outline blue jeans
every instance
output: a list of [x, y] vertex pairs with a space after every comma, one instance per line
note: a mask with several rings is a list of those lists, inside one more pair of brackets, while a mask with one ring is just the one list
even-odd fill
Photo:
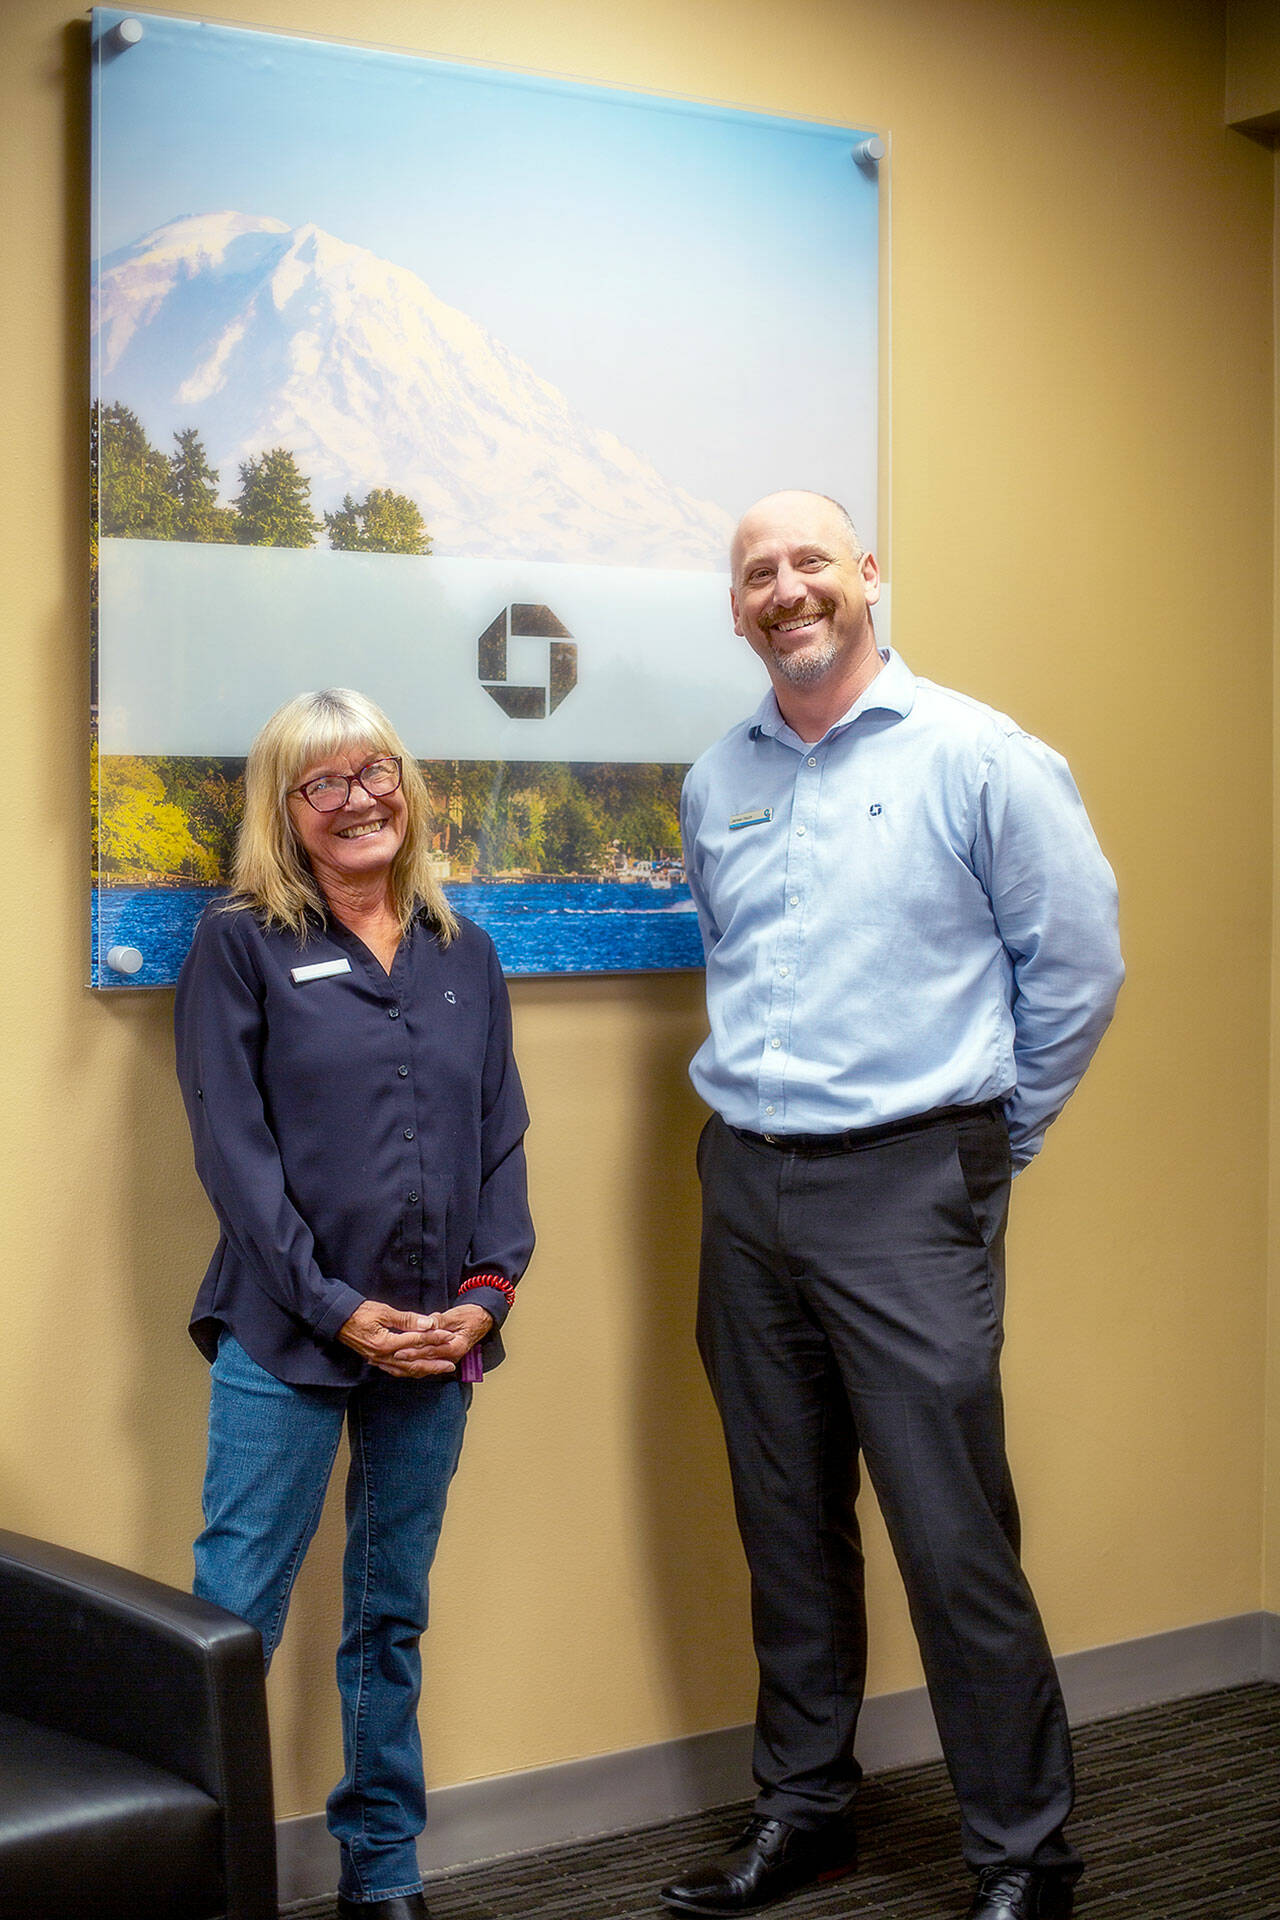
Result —
[[350, 1389], [288, 1385], [263, 1370], [224, 1332], [212, 1370], [208, 1459], [203, 1493], [204, 1529], [195, 1544], [195, 1591], [258, 1627], [268, 1664], [283, 1630], [293, 1582], [316, 1529], [345, 1419], [351, 1454], [346, 1490], [347, 1538], [343, 1570], [343, 1626], [337, 1661], [345, 1771], [327, 1804], [328, 1825], [341, 1848], [340, 1890], [349, 1900], [368, 1901], [415, 1893], [422, 1885], [414, 1841], [426, 1823], [425, 1792], [417, 1711], [421, 1680], [419, 1639], [427, 1624], [428, 1577], [461, 1444], [472, 1389], [449, 1377], [402, 1381], [380, 1373]]

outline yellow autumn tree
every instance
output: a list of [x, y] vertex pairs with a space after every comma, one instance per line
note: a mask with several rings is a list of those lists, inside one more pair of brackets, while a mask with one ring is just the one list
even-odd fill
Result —
[[217, 858], [193, 838], [183, 811], [165, 798], [165, 787], [158, 773], [141, 757], [104, 754], [99, 763], [98, 800], [98, 842], [100, 871], [104, 877], [149, 876], [188, 880], [200, 884], [215, 884], [219, 876]]

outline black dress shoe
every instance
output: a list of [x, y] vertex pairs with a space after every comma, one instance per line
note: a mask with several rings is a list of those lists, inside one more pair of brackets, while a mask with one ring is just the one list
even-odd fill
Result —
[[337, 1899], [337, 1920], [430, 1920], [424, 1896], [420, 1891], [409, 1895], [379, 1899], [368, 1902], [353, 1901], [340, 1894]]
[[805, 1831], [780, 1820], [755, 1816], [725, 1854], [660, 1889], [660, 1900], [678, 1912], [727, 1917], [760, 1909], [811, 1883], [835, 1880], [856, 1869], [856, 1840], [851, 1826], [843, 1821], [828, 1821], [818, 1830]]
[[1074, 1877], [1053, 1871], [1028, 1868], [994, 1868], [983, 1872], [966, 1920], [1068, 1920], [1073, 1911]]

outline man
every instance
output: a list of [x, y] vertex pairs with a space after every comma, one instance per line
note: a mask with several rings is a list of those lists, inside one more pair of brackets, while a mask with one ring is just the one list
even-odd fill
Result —
[[686, 866], [706, 945], [710, 1034], [690, 1070], [712, 1113], [698, 1148], [705, 1197], [698, 1340], [725, 1430], [738, 1522], [751, 1572], [753, 1627], [760, 1679], [755, 1742], [756, 1814], [731, 1850], [661, 1889], [667, 1906], [688, 1914], [742, 1914], [856, 1865], [850, 1810], [859, 1775], [852, 1748], [866, 1665], [862, 1565], [854, 1508], [859, 1453], [865, 1458], [904, 1579], [938, 1728], [961, 1810], [964, 1854], [979, 1878], [968, 1920], [1060, 1920], [1071, 1913], [1080, 1858], [1063, 1834], [1073, 1795], [1070, 1743], [1061, 1694], [1035, 1603], [1018, 1562], [1018, 1517], [1005, 1456], [999, 1373], [1005, 1220], [1011, 1171], [1027, 1165], [1079, 1079], [1109, 1020], [1121, 979], [1113, 882], [1063, 760], [999, 713], [912, 675], [900, 657], [878, 649], [872, 618], [880, 577], [841, 506], [821, 495], [786, 491], [761, 500], [740, 522], [731, 551], [734, 627], [766, 664], [773, 691], [689, 771], [681, 807]]

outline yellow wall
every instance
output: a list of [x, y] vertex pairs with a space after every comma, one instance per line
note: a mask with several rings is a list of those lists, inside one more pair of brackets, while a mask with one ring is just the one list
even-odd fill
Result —
[[[1062, 1650], [1255, 1609], [1261, 1596], [1267, 1177], [1271, 689], [1271, 156], [1222, 126], [1222, 11], [1202, 0], [965, 0], [698, 0], [599, 1], [367, 0], [358, 28], [370, 40], [893, 131], [894, 635], [914, 666], [1006, 707], [1069, 755], [1122, 883], [1131, 978], [1116, 1029], [1041, 1164], [1018, 1183], [1007, 1385], [1032, 1572]], [[0, 851], [5, 1328], [0, 1353], [0, 1520], [184, 1581], [196, 1512], [205, 1380], [183, 1321], [212, 1236], [171, 1077], [167, 993], [97, 998], [85, 991], [85, 253], [84, 28], [53, 0], [8, 6], [0, 115], [7, 243], [0, 293], [2, 684], [9, 776]], [[530, 1143], [542, 1248], [512, 1328], [510, 1365], [481, 1392], [438, 1570], [427, 1704], [433, 1779], [447, 1782], [745, 1720], [753, 1699], [743, 1589], [713, 1419], [689, 1346], [695, 1203], [689, 1157], [701, 1116], [682, 1075], [702, 1022], [695, 978], [516, 985], [517, 1034], [537, 1122]], [[335, 1739], [328, 1685], [337, 1543], [326, 1526], [272, 1687], [281, 1812], [316, 1808], [332, 1775]], [[918, 1671], [896, 1581], [873, 1535], [874, 1689], [914, 1685]], [[757, 297], [786, 304], [824, 271], [825, 235], [760, 231]], [[350, 32], [354, 16], [335, 0], [218, 0], [220, 16], [299, 30]], [[797, 377], [793, 404], [820, 408], [823, 396]]]
[[[1229, 0], [1227, 11], [1225, 103], [1227, 122], [1247, 125], [1254, 136], [1277, 144], [1273, 277], [1275, 362], [1273, 487], [1280, 478], [1280, 36], [1280, 17], [1272, 0]], [[1271, 1242], [1267, 1355], [1264, 1560], [1264, 1604], [1272, 1610], [1280, 1608], [1280, 1124], [1280, 888], [1276, 888], [1273, 900]], [[1275, 646], [1280, 649], [1280, 492], [1275, 494], [1273, 633]], [[1274, 790], [1273, 843], [1280, 850], [1280, 785]], [[1280, 709], [1277, 705], [1275, 750], [1280, 753]]]
[[[1264, 1607], [1280, 1613], [1280, 886], [1273, 884], [1272, 995], [1271, 1247], [1267, 1351], [1264, 1564]], [[1274, 298], [1275, 383], [1275, 472], [1278, 484], [1275, 499], [1273, 616], [1275, 648], [1280, 653], [1280, 145], [1275, 153]], [[1280, 853], [1280, 783], [1275, 783], [1273, 814], [1273, 847]], [[1276, 707], [1275, 754], [1280, 755], [1280, 700]], [[1276, 27], [1277, 45], [1280, 49], [1280, 21]]]

